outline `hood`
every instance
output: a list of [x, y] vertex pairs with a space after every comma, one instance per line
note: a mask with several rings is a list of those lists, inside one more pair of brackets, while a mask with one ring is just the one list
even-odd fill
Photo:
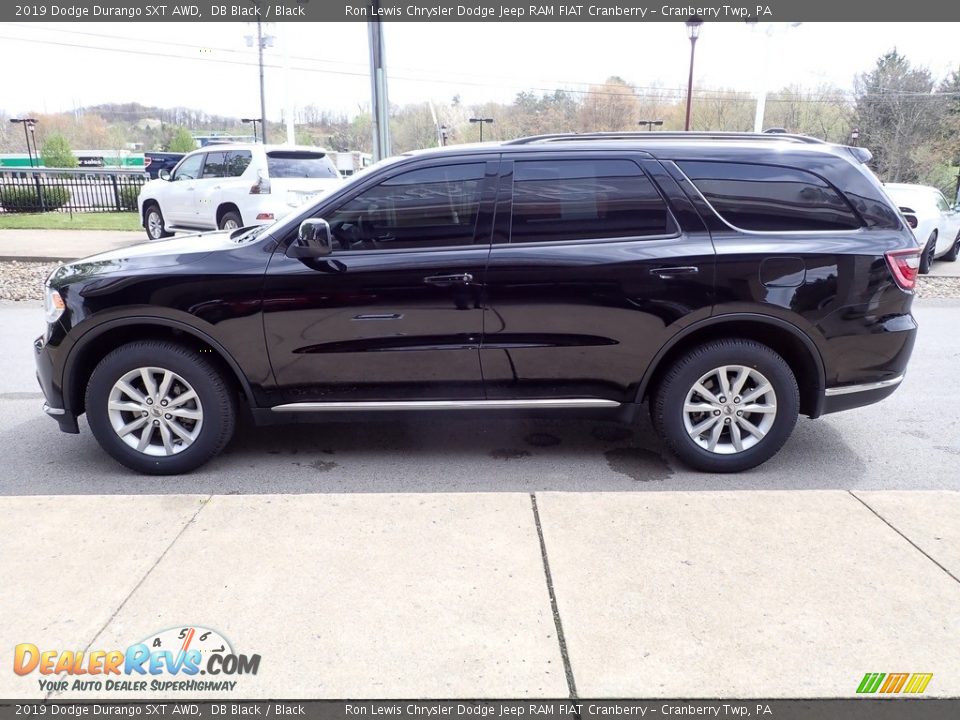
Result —
[[230, 236], [238, 231], [218, 231], [178, 236], [167, 240], [146, 242], [90, 256], [61, 266], [50, 277], [51, 285], [58, 286], [95, 275], [106, 274], [123, 270], [161, 268], [192, 263], [213, 252], [237, 249], [237, 244]]

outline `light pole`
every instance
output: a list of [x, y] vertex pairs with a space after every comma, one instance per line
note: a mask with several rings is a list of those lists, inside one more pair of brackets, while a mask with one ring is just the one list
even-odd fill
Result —
[[493, 118], [485, 117], [476, 118], [472, 117], [468, 119], [470, 123], [478, 123], [480, 131], [479, 137], [479, 141], [483, 143], [483, 126], [486, 122], [491, 124], [495, 121]]
[[[263, 4], [263, 0], [250, 0], [258, 12], [256, 23], [257, 32], [256, 39], [258, 54], [259, 78], [259, 87], [261, 111], [260, 123], [261, 125], [261, 136], [263, 144], [267, 142], [267, 123], [265, 101], [264, 49], [266, 47], [272, 47], [274, 42], [274, 36], [264, 34], [259, 12]], [[253, 39], [249, 34], [246, 38], [248, 47], [253, 44]]]
[[[34, 127], [37, 121], [33, 118], [11, 118], [9, 122], [13, 123], [22, 124], [24, 132], [30, 166], [32, 168], [34, 167], [33, 156], [30, 143], [30, 135], [34, 132]], [[37, 165], [39, 166], [39, 154], [37, 155], [38, 161]]]
[[699, 36], [703, 21], [699, 16], [691, 16], [685, 23], [691, 44], [689, 70], [687, 96], [685, 126], [684, 130], [689, 132], [690, 128], [692, 97], [694, 63], [696, 42]]
[[786, 28], [795, 28], [803, 24], [800, 21], [787, 24], [772, 23], [764, 23], [762, 27], [756, 19], [747, 19], [747, 24], [752, 28], [761, 28], [765, 36], [763, 43], [763, 56], [760, 62], [760, 69], [757, 92], [757, 99], [754, 122], [754, 133], [762, 133], [767, 95], [768, 73], [770, 64], [771, 52], [770, 48], [773, 35], [781, 25]]
[[254, 143], [258, 141], [257, 128], [257, 124], [262, 122], [261, 120], [256, 118], [242, 118], [241, 121], [246, 124], [253, 124]]
[[652, 131], [653, 126], [663, 126], [663, 120], [640, 120], [637, 124], [642, 126], [646, 124], [648, 131]]

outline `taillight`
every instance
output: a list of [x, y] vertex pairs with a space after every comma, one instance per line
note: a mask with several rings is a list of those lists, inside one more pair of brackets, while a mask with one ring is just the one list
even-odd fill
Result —
[[271, 190], [270, 181], [266, 179], [260, 178], [250, 189], [249, 194], [270, 194]]
[[921, 253], [919, 248], [891, 251], [885, 253], [886, 260], [895, 280], [902, 289], [910, 291], [914, 289], [916, 284]]

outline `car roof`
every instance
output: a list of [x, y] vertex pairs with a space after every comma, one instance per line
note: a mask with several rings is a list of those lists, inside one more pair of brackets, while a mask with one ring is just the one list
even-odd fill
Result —
[[412, 151], [403, 155], [411, 157], [482, 154], [491, 152], [510, 153], [579, 151], [589, 150], [600, 151], [644, 152], [654, 157], [694, 159], [772, 161], [807, 156], [841, 156], [850, 161], [867, 162], [872, 156], [866, 148], [854, 148], [825, 142], [811, 137], [788, 134], [650, 132], [628, 133], [590, 133], [535, 136], [497, 142], [473, 143]]
[[310, 152], [326, 154], [329, 152], [326, 148], [315, 146], [280, 144], [244, 143], [210, 143], [191, 152], [217, 152], [228, 151], [262, 149], [266, 152], [281, 151]]

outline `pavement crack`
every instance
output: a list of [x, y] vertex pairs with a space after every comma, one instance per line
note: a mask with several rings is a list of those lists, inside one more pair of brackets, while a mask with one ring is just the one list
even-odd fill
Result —
[[531, 506], [539, 541], [546, 583], [550, 600], [559, 647], [564, 669], [570, 699], [574, 701], [578, 698], [574, 675], [570, 661], [564, 632], [552, 578], [547, 551], [536, 498], [534, 493], [530, 493]]
[[[110, 616], [83, 649], [84, 657], [100, 636], [113, 621], [126, 604], [165, 557], [185, 532], [195, 521], [200, 512], [204, 509], [213, 496], [209, 494], [201, 501], [200, 505], [175, 536], [146, 571], [137, 583], [126, 595]], [[44, 701], [49, 701], [51, 697], [56, 691], [50, 690], [44, 695]]]
[[960, 579], [948, 569], [915, 543], [906, 535], [874, 509], [868, 503], [858, 496], [853, 491], [847, 490], [849, 494], [863, 505], [879, 519], [898, 534], [919, 552], [957, 583], [960, 584]]

